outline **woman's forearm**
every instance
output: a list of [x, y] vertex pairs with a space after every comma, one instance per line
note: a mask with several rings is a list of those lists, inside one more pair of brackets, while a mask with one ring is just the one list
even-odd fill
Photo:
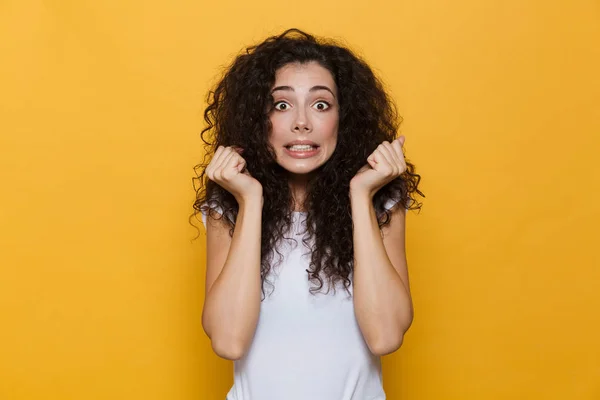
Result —
[[379, 355], [389, 354], [401, 346], [404, 334], [412, 322], [412, 307], [409, 290], [388, 258], [376, 217], [375, 211], [371, 196], [361, 193], [351, 193], [353, 225], [354, 261], [353, 284], [353, 298], [356, 318], [366, 342], [373, 353]]
[[205, 331], [211, 340], [214, 351], [221, 357], [231, 359], [239, 359], [247, 350], [252, 340], [256, 327], [260, 308], [261, 296], [261, 279], [260, 275], [261, 247], [262, 198], [253, 198], [239, 202], [239, 209], [228, 255], [222, 270], [206, 295], [202, 320]]

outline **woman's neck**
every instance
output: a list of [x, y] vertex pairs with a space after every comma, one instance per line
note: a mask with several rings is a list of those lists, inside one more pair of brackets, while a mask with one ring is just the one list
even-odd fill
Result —
[[294, 182], [290, 181], [290, 190], [292, 198], [292, 211], [302, 212], [306, 211], [304, 205], [306, 197], [306, 185], [299, 182]]
[[307, 211], [304, 205], [307, 193], [307, 189], [310, 179], [314, 177], [315, 170], [310, 174], [290, 174], [288, 178], [289, 185], [292, 198], [293, 211], [301, 212], [305, 212]]

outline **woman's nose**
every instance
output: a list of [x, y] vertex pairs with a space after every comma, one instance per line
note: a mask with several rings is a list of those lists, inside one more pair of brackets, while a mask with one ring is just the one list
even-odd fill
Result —
[[311, 127], [305, 113], [301, 112], [298, 112], [295, 119], [293, 129], [296, 131], [310, 131]]

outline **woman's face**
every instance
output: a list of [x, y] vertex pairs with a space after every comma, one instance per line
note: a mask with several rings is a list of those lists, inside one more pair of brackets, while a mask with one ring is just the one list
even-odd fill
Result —
[[[293, 63], [281, 67], [276, 73], [275, 82], [271, 91], [274, 101], [274, 106], [269, 116], [272, 126], [272, 130], [269, 135], [269, 141], [275, 150], [277, 163], [293, 175], [301, 175], [309, 173], [325, 163], [332, 155], [336, 147], [338, 130], [339, 110], [337, 88], [332, 75], [328, 70], [316, 62], [310, 62], [305, 64]], [[293, 146], [295, 142], [301, 146]]]

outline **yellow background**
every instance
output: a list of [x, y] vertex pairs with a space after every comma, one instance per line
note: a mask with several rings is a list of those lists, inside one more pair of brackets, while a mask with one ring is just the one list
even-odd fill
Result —
[[223, 399], [231, 383], [232, 364], [213, 355], [200, 323], [204, 278], [204, 229], [197, 241], [187, 218], [191, 212], [193, 166], [201, 160], [200, 130], [206, 92], [223, 68], [241, 48], [292, 26], [341, 39], [366, 58], [387, 84], [405, 120], [402, 127], [409, 159], [417, 165], [427, 197], [421, 214], [409, 213], [407, 246], [416, 317], [400, 351], [384, 358], [384, 380], [389, 399], [431, 400], [462, 399], [600, 399], [600, 263], [598, 239], [600, 192], [600, 6], [598, 1], [461, 0], [457, 1], [282, 2], [102, 1], [6, 1], [0, 1], [0, 227], [0, 399], [145, 399]]

